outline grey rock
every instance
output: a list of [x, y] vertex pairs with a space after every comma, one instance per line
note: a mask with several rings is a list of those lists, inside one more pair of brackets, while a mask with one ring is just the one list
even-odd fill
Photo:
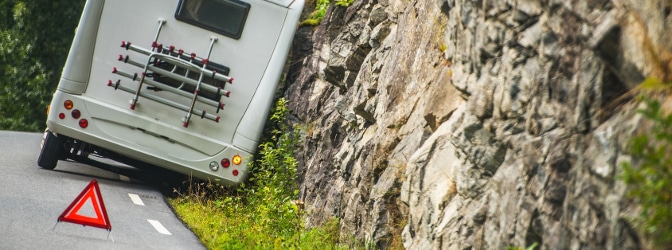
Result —
[[537, 242], [540, 249], [643, 249], [649, 243], [639, 228], [627, 219], [637, 215], [638, 207], [624, 199], [626, 185], [614, 177], [619, 174], [621, 162], [637, 162], [627, 155], [628, 140], [644, 122], [635, 112], [637, 105], [628, 99], [619, 99], [621, 94], [635, 87], [646, 77], [660, 75], [657, 56], [672, 52], [671, 18], [664, 16], [665, 0], [640, 1], [624, 0], [612, 3], [608, 1], [461, 0], [423, 1], [392, 0], [374, 1], [362, 0], [346, 8], [329, 8], [322, 25], [316, 28], [311, 37], [295, 41], [314, 41], [313, 46], [299, 46], [302, 56], [293, 60], [289, 75], [293, 80], [286, 93], [293, 114], [301, 121], [314, 125], [296, 155], [300, 162], [300, 198], [305, 201], [307, 226], [318, 226], [333, 217], [341, 218], [341, 236], [371, 243], [378, 248], [404, 247], [408, 249], [505, 249], [511, 246], [527, 247]]

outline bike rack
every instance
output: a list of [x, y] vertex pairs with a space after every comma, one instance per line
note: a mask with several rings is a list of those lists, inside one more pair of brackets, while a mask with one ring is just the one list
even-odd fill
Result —
[[[139, 97], [145, 98], [187, 112], [182, 119], [182, 126], [187, 128], [193, 115], [199, 116], [203, 119], [219, 122], [220, 117], [195, 108], [196, 102], [202, 103], [217, 109], [214, 113], [218, 113], [226, 106], [221, 100], [222, 96], [229, 97], [232, 92], [204, 83], [204, 79], [209, 78], [222, 82], [232, 84], [233, 78], [213, 70], [208, 69], [209, 59], [213, 51], [214, 45], [217, 41], [218, 37], [211, 37], [207, 55], [205, 58], [197, 57], [195, 53], [186, 55], [183, 50], [176, 50], [174, 46], [165, 47], [157, 42], [166, 20], [160, 19], [155, 38], [152, 44], [152, 49], [145, 49], [129, 42], [122, 41], [121, 47], [126, 50], [135, 52], [146, 57], [144, 62], [131, 59], [129, 55], [119, 55], [118, 61], [143, 69], [140, 73], [130, 73], [114, 68], [112, 73], [138, 83], [137, 88], [133, 89], [129, 87], [121, 85], [121, 79], [114, 82], [110, 79], [107, 85], [115, 89], [133, 94], [130, 104], [130, 109], [135, 110]], [[146, 87], [155, 91], [167, 91], [191, 99], [189, 103], [185, 105], [141, 90], [145, 84], [150, 86]], [[165, 84], [156, 80], [155, 76], [166, 77], [178, 82], [180, 86], [176, 87]], [[199, 96], [202, 89], [216, 94], [218, 101]], [[194, 88], [193, 93], [186, 92], [182, 89], [186, 84]], [[174, 66], [170, 71], [158, 66], [167, 63]], [[198, 73], [198, 81], [188, 77], [191, 72]], [[175, 73], [178, 68], [184, 69], [185, 74]]]

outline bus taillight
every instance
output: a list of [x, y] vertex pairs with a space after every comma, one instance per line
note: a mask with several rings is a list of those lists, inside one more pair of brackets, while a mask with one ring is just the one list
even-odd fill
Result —
[[87, 119], [82, 119], [80, 120], [79, 121], [79, 126], [82, 128], [87, 128], [89, 124]]
[[68, 110], [72, 109], [74, 107], [74, 103], [70, 100], [66, 100], [65, 102], [64, 100], [64, 107]]
[[242, 162], [242, 157], [239, 155], [235, 155], [232, 159], [233, 164], [238, 165], [240, 165]]
[[71, 114], [74, 119], [79, 119], [81, 117], [81, 113], [78, 109], [74, 109]]
[[230, 166], [230, 160], [227, 158], [225, 158], [221, 160], [221, 165], [225, 168], [231, 167]]

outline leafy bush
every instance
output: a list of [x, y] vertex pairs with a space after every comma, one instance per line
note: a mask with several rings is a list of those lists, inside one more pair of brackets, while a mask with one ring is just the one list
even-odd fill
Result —
[[651, 128], [644, 134], [634, 137], [630, 143], [630, 153], [638, 164], [632, 165], [628, 162], [621, 163], [623, 170], [621, 177], [630, 186], [627, 195], [642, 207], [640, 220], [643, 224], [644, 233], [651, 238], [656, 245], [665, 246], [672, 246], [672, 202], [671, 198], [672, 186], [672, 114], [664, 114], [658, 101], [646, 98], [642, 98], [647, 105], [646, 109], [637, 111], [651, 121]]
[[296, 248], [313, 249], [338, 249], [339, 223], [335, 218], [323, 227], [307, 230], [303, 226], [301, 203], [296, 201], [298, 193], [297, 178], [297, 161], [293, 155], [299, 142], [298, 131], [286, 125], [286, 118], [289, 113], [286, 100], [280, 98], [270, 119], [272, 125], [268, 135], [269, 140], [259, 145], [259, 155], [250, 167], [251, 176], [248, 182], [233, 190], [210, 183], [192, 183], [187, 192], [169, 201], [177, 213], [209, 249], [292, 249]]
[[298, 215], [298, 206], [293, 202], [298, 196], [298, 187], [296, 181], [297, 161], [293, 155], [299, 142], [298, 133], [294, 133], [285, 122], [289, 112], [286, 99], [281, 99], [276, 103], [276, 108], [270, 119], [271, 123], [275, 125], [270, 132], [270, 140], [259, 145], [260, 158], [252, 164], [250, 170], [252, 174], [249, 185], [241, 187], [240, 191], [245, 197], [250, 207], [254, 208], [249, 215], [257, 217], [263, 228], [277, 238], [288, 239], [296, 234], [301, 221]]

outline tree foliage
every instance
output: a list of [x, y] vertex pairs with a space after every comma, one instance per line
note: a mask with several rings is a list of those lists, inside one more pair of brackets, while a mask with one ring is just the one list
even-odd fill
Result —
[[44, 129], [46, 117], [45, 111], [59, 80], [61, 71], [68, 53], [71, 42], [85, 1], [43, 0], [24, 1], [18, 0], [0, 0], [0, 130], [13, 130], [36, 131]]

